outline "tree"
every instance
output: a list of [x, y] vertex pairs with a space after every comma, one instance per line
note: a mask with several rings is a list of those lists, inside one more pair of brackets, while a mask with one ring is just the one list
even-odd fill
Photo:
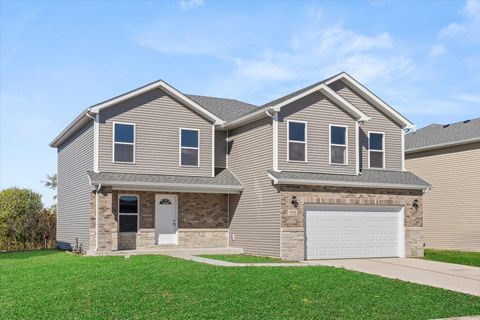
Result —
[[[48, 179], [41, 182], [45, 184], [43, 185], [48, 188], [56, 191], [57, 187], [57, 174], [49, 175], [48, 173], [46, 176], [47, 178]], [[57, 195], [54, 195], [53, 199], [55, 200], [57, 199]]]
[[55, 216], [51, 214], [48, 210], [45, 210], [41, 201], [41, 195], [29, 189], [13, 187], [6, 189], [0, 191], [0, 250], [15, 250], [43, 248], [54, 246], [55, 222]]

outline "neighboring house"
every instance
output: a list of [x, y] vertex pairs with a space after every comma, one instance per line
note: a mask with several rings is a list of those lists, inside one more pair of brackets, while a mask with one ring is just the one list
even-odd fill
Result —
[[340, 74], [258, 107], [235, 100], [183, 94], [163, 81], [155, 82], [85, 109], [50, 145], [58, 149], [58, 213], [57, 238], [60, 247], [69, 248], [78, 242], [89, 252], [162, 247], [200, 248], [223, 247], [239, 247], [247, 253], [279, 257], [292, 260], [359, 257], [423, 256], [422, 194], [430, 185], [404, 169], [404, 132], [414, 125], [347, 74]]
[[480, 251], [480, 118], [445, 125], [439, 124], [430, 125], [406, 136], [406, 167], [411, 171], [432, 184], [432, 189], [424, 196], [424, 230], [426, 247], [440, 249], [451, 249], [473, 251]]

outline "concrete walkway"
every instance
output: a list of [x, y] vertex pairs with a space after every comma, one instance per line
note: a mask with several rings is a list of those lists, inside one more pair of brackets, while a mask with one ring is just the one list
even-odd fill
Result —
[[431, 261], [419, 259], [399, 258], [385, 258], [381, 259], [354, 259], [332, 260], [324, 260], [308, 261], [308, 265], [331, 266], [378, 275], [384, 277], [412, 282], [480, 296], [480, 268], [455, 264]]

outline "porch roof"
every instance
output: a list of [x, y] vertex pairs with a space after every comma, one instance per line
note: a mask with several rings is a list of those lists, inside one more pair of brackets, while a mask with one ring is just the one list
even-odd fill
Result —
[[401, 189], [416, 189], [425, 190], [431, 188], [428, 183], [410, 172], [381, 170], [362, 170], [359, 175], [349, 175], [333, 174], [283, 171], [278, 173], [272, 170], [268, 172], [270, 177], [273, 179], [275, 184], [285, 184], [331, 186], [352, 187], [382, 188]]
[[171, 175], [149, 174], [126, 173], [106, 172], [100, 172], [88, 171], [88, 175], [90, 180], [91, 185], [111, 186], [115, 189], [128, 190], [152, 190], [178, 192], [216, 193], [228, 193], [232, 194], [239, 193], [243, 190], [243, 186], [228, 169], [222, 168], [215, 168], [215, 177], [205, 177], [183, 176]]

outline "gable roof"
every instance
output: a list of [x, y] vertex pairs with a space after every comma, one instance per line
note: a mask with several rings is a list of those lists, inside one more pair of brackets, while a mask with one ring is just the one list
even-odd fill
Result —
[[405, 145], [406, 153], [411, 153], [457, 145], [458, 145], [480, 141], [480, 118], [478, 118], [445, 125], [439, 124], [432, 124], [416, 131], [408, 134], [405, 137]]
[[178, 99], [186, 105], [225, 129], [231, 129], [267, 116], [270, 110], [278, 111], [284, 106], [316, 91], [320, 91], [358, 121], [367, 121], [371, 118], [334, 91], [327, 85], [340, 79], [348, 84], [359, 94], [382, 110], [405, 128], [412, 128], [413, 124], [355, 80], [346, 73], [342, 72], [336, 75], [271, 101], [259, 107], [252, 104], [233, 99], [221, 98], [187, 94], [182, 93], [162, 80], [155, 81], [128, 92], [91, 106], [87, 108], [78, 116], [50, 143], [50, 147], [57, 147], [71, 135], [88, 122], [96, 114], [103, 109], [153, 89], [160, 88]]
[[101, 110], [112, 106], [121, 102], [155, 89], [159, 88], [181, 101], [188, 107], [202, 115], [216, 124], [222, 124], [226, 122], [210, 111], [162, 80], [158, 80], [143, 86], [91, 106], [86, 109], [65, 128], [50, 144], [51, 147], [57, 147], [79, 128], [89, 121], [93, 114], [98, 114]]
[[377, 96], [355, 79], [345, 72], [342, 72], [337, 75], [324, 81], [328, 85], [339, 80], [346, 84], [358, 94], [366, 100], [389, 116], [400, 125], [405, 129], [414, 129], [414, 124], [385, 102]]

